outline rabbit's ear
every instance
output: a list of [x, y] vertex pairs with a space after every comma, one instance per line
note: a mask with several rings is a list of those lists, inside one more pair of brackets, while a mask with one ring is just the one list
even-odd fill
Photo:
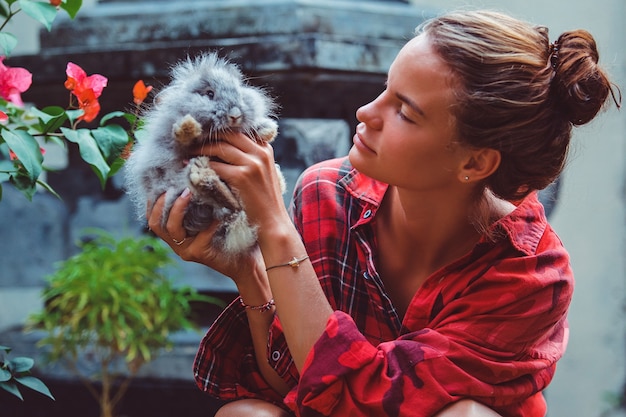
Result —
[[225, 66], [224, 64], [224, 69], [233, 77], [238, 80], [239, 83], [243, 84], [244, 82], [244, 76], [238, 66], [232, 63], [225, 61], [224, 60]]
[[196, 66], [196, 61], [192, 60], [191, 57], [187, 57], [187, 59], [181, 61], [174, 65], [171, 70], [171, 77], [173, 81], [181, 81], [188, 77], [194, 70]]
[[236, 64], [229, 61], [228, 59], [220, 57], [218, 54], [213, 52], [214, 53], [206, 53], [201, 55], [197, 60], [198, 64], [205, 70], [209, 70], [213, 69], [226, 72], [230, 76], [236, 79], [239, 83], [243, 83], [244, 75]]

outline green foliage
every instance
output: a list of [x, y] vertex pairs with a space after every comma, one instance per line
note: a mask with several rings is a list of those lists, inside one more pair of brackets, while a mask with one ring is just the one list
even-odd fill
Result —
[[60, 263], [55, 273], [48, 278], [48, 285], [43, 294], [46, 309], [31, 318], [33, 326], [45, 330], [48, 334], [39, 344], [51, 347], [51, 359], [76, 358], [80, 349], [96, 346], [107, 356], [122, 355], [127, 364], [133, 365], [151, 360], [155, 350], [171, 347], [168, 337], [172, 332], [193, 327], [187, 318], [190, 312], [189, 301], [200, 298], [191, 287], [176, 287], [163, 273], [163, 268], [172, 263], [170, 253], [158, 239], [150, 237], [128, 237], [117, 240], [105, 232], [94, 230], [94, 239], [80, 244], [82, 252]]
[[19, 389], [20, 385], [41, 393], [53, 399], [55, 399], [42, 381], [35, 377], [31, 376], [31, 370], [34, 364], [34, 360], [27, 357], [17, 357], [9, 359], [10, 348], [5, 346], [0, 346], [0, 387], [10, 393], [23, 400], [22, 394]]
[[[41, 174], [46, 170], [40, 144], [52, 141], [65, 148], [73, 143], [77, 145], [81, 158], [93, 169], [103, 189], [108, 179], [120, 169], [123, 163], [120, 157], [126, 145], [133, 141], [132, 128], [126, 129], [119, 124], [111, 123], [113, 119], [122, 121], [125, 126], [135, 126], [137, 121], [135, 115], [118, 111], [110, 113], [102, 117], [98, 127], [77, 129], [88, 103], [79, 103], [78, 109], [74, 102], [66, 109], [54, 106], [41, 109], [34, 106], [24, 107], [10, 102], [0, 97], [0, 111], [8, 116], [6, 123], [0, 124], [0, 201], [2, 197], [2, 184], [8, 182], [14, 185], [30, 201], [39, 185], [56, 195], [53, 189], [41, 179]], [[50, 1], [24, 0], [0, 0], [0, 55], [9, 57], [19, 40], [13, 34], [4, 31], [9, 21], [21, 11], [42, 25], [49, 31], [60, 10], [65, 11], [71, 19], [75, 18], [82, 5], [82, 0], [62, 0], [58, 7], [52, 5]]]
[[[116, 374], [114, 367], [121, 362], [126, 366], [127, 374], [132, 377], [143, 364], [153, 359], [158, 352], [172, 347], [170, 336], [173, 332], [194, 327], [189, 320], [190, 301], [212, 301], [216, 299], [199, 295], [191, 287], [177, 287], [163, 274], [163, 269], [173, 262], [167, 249], [160, 240], [150, 237], [131, 237], [116, 239], [104, 231], [93, 229], [91, 233], [93, 238], [80, 244], [81, 250], [78, 254], [60, 263], [55, 273], [48, 277], [48, 285], [43, 294], [45, 305], [44, 310], [30, 317], [27, 329], [42, 329], [45, 335], [38, 344], [49, 349], [50, 360], [62, 362], [77, 373], [89, 385], [94, 379], [102, 381], [102, 393], [94, 394], [102, 405], [106, 403], [111, 410], [122, 396], [127, 385], [110, 398], [102, 398], [111, 392]], [[80, 375], [79, 362], [86, 352], [99, 368], [99, 375]], [[92, 385], [91, 392], [96, 392]]]
[[[103, 187], [108, 179], [116, 173], [123, 164], [120, 154], [132, 139], [130, 133], [119, 125], [111, 122], [122, 118], [124, 123], [135, 121], [135, 116], [117, 111], [106, 115], [102, 118], [99, 126], [93, 129], [64, 127], [64, 124], [73, 122], [81, 114], [83, 110], [66, 110], [57, 106], [50, 106], [39, 110], [35, 107], [23, 108], [0, 98], [0, 110], [9, 116], [8, 122], [0, 125], [0, 191], [2, 182], [9, 181], [29, 199], [35, 194], [37, 184], [53, 192], [50, 186], [39, 178], [44, 169], [44, 158], [40, 149], [40, 142], [53, 142], [63, 147], [67, 146], [66, 141], [77, 144], [82, 159], [90, 165]], [[16, 156], [11, 160], [9, 149]]]
[[[0, 108], [8, 117], [8, 123], [0, 126], [0, 201], [2, 197], [2, 183], [9, 181], [22, 191], [27, 198], [31, 199], [37, 182], [53, 193], [55, 192], [47, 185], [38, 179], [43, 170], [43, 157], [34, 136], [40, 135], [44, 141], [48, 139], [47, 134], [59, 129], [66, 118], [65, 110], [58, 108], [49, 108], [41, 111], [35, 108], [26, 111], [4, 100], [0, 100]], [[12, 34], [3, 31], [11, 19], [21, 11], [42, 24], [49, 30], [58, 10], [48, 2], [42, 2], [31, 0], [0, 0], [0, 18], [4, 20], [0, 26], [0, 55], [9, 56], [18, 43], [18, 39]], [[35, 360], [25, 357], [9, 358], [10, 347], [0, 346], [0, 387], [19, 398], [23, 399], [19, 386], [27, 387], [55, 399], [42, 381], [30, 375]], [[82, 5], [82, 0], [64, 0], [60, 6], [73, 20]], [[20, 160], [11, 161], [9, 154], [9, 147]]]
[[[4, 18], [4, 23], [0, 27], [0, 31], [4, 28], [9, 21], [17, 14], [22, 11], [30, 17], [45, 27], [49, 32], [56, 17], [59, 10], [64, 10], [73, 20], [82, 6], [82, 0], [66, 0], [62, 1], [59, 8], [51, 5], [49, 1], [23, 0], [5, 0], [0, 3], [0, 17]], [[0, 33], [0, 46], [2, 49], [2, 55], [9, 56], [18, 42], [16, 37], [9, 33]]]

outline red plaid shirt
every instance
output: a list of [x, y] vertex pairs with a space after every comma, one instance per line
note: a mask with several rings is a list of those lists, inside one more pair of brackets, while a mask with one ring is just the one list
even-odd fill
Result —
[[245, 313], [238, 302], [232, 303], [215, 322], [202, 341], [194, 366], [196, 381], [201, 389], [222, 399], [259, 398], [286, 405], [299, 416], [431, 416], [447, 404], [462, 398], [472, 398], [486, 404], [505, 416], [544, 417], [546, 406], [541, 392], [552, 379], [556, 362], [564, 352], [568, 335], [566, 315], [573, 288], [573, 278], [567, 253], [546, 220], [543, 209], [535, 194], [522, 201], [515, 211], [493, 225], [499, 238], [494, 242], [484, 238], [465, 256], [431, 275], [418, 290], [402, 322], [386, 293], [377, 271], [377, 239], [372, 225], [387, 186], [358, 173], [345, 158], [322, 163], [307, 170], [295, 190], [292, 208], [294, 222], [302, 237], [321, 284], [335, 312], [328, 321], [326, 330], [309, 354], [301, 376], [297, 371], [288, 350], [278, 317], [274, 319], [267, 346], [267, 360], [293, 389], [282, 399], [264, 381], [257, 367]]

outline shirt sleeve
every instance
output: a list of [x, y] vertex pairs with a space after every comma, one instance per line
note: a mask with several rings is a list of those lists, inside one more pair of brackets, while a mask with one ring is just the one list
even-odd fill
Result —
[[350, 415], [355, 416], [393, 416], [408, 415], [420, 417], [432, 416], [447, 404], [462, 398], [471, 398], [484, 403], [506, 416], [543, 417], [546, 407], [541, 392], [552, 379], [556, 361], [564, 351], [567, 338], [566, 312], [571, 296], [571, 280], [567, 268], [560, 273], [558, 269], [541, 264], [538, 258], [553, 257], [549, 254], [541, 257], [524, 257], [503, 262], [460, 291], [452, 294], [440, 293], [436, 312], [431, 312], [431, 325], [402, 335], [397, 339], [374, 346], [365, 339], [349, 315], [338, 311], [328, 320], [325, 332], [308, 355], [297, 390], [292, 391], [285, 403], [300, 416]]
[[237, 299], [225, 309], [211, 326], [202, 340], [195, 359], [193, 369], [197, 386], [206, 393], [214, 397], [227, 401], [243, 398], [256, 398], [282, 405], [284, 399], [274, 391], [267, 383], [258, 369], [255, 353], [245, 310]]

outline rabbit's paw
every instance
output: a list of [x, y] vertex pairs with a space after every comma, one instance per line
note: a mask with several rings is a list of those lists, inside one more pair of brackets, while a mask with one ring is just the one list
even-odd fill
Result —
[[262, 141], [267, 142], [272, 142], [278, 134], [278, 124], [274, 120], [270, 119], [266, 119], [263, 123], [257, 126], [257, 132], [258, 136]]
[[192, 145], [194, 141], [202, 135], [202, 127], [200, 123], [196, 121], [194, 117], [188, 114], [187, 114], [178, 122], [173, 125], [173, 132], [174, 136], [179, 144], [183, 146], [187, 146]]

